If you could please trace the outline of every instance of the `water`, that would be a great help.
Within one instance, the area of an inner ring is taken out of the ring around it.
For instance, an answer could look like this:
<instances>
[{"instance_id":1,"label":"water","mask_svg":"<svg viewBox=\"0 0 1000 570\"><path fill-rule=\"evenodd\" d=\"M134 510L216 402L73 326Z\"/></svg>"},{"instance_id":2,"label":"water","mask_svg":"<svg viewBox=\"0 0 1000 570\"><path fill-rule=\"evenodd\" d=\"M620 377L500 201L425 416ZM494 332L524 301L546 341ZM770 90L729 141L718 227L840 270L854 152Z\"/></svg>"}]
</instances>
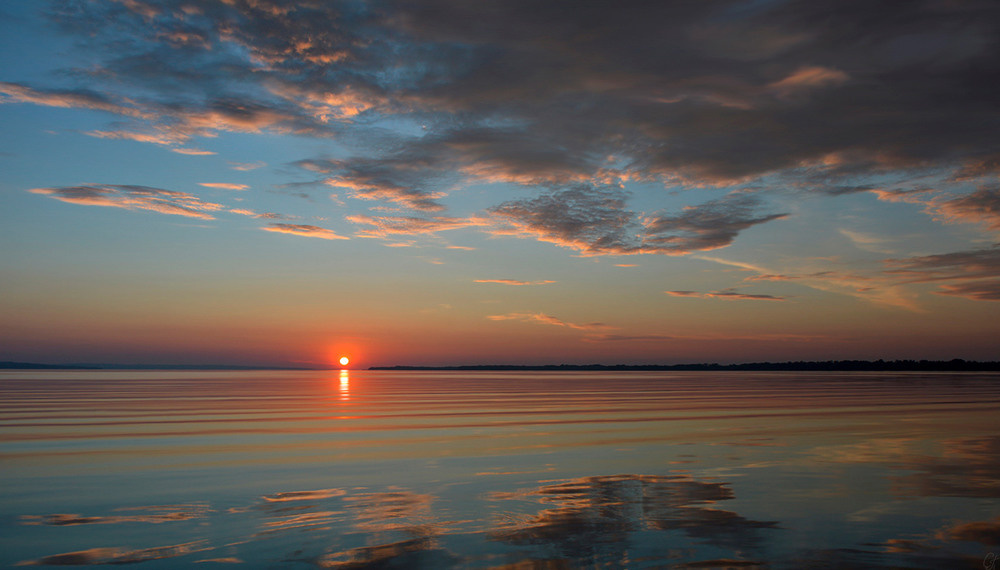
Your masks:
<instances>
[{"instance_id":1,"label":"water","mask_svg":"<svg viewBox=\"0 0 1000 570\"><path fill-rule=\"evenodd\" d=\"M1000 374L663 372L199 372L18 371L0 373L0 566L141 563L144 569L226 565L255 568L992 568L1000 551Z\"/></svg>"}]
</instances>

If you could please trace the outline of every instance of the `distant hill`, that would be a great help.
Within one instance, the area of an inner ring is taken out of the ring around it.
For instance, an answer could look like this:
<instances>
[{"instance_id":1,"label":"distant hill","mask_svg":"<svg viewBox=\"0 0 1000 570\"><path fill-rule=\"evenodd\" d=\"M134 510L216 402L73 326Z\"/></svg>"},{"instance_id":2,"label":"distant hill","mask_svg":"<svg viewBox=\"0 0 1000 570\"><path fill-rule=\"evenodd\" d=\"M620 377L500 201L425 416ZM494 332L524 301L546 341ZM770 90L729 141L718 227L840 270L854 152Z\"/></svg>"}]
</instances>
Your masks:
<instances>
[{"instance_id":1,"label":"distant hill","mask_svg":"<svg viewBox=\"0 0 1000 570\"><path fill-rule=\"evenodd\" d=\"M691 364L657 365L603 365L599 364L579 365L562 364L556 365L473 365L432 367L412 366L372 367L369 370L393 370L408 371L431 370L443 371L447 370L468 371L956 371L1000 371L1000 362L982 362L954 359L946 361L914 360L871 361L861 360L769 362L731 364L699 363Z\"/></svg>"}]
</instances>

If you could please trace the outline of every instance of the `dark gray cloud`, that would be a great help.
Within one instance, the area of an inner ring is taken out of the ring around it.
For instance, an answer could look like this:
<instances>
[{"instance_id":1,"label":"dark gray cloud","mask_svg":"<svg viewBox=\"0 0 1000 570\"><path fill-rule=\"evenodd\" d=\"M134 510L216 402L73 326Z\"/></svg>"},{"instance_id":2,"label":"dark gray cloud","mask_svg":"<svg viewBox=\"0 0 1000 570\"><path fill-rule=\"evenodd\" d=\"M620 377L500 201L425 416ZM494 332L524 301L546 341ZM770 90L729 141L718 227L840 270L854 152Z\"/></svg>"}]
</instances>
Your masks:
<instances>
[{"instance_id":1,"label":"dark gray cloud","mask_svg":"<svg viewBox=\"0 0 1000 570\"><path fill-rule=\"evenodd\" d=\"M1000 244L990 248L907 258L886 260L886 264L893 269L886 270L889 274L905 277L912 283L957 280L973 280L1000 276Z\"/></svg>"},{"instance_id":2,"label":"dark gray cloud","mask_svg":"<svg viewBox=\"0 0 1000 570\"><path fill-rule=\"evenodd\" d=\"M627 193L616 186L591 187L577 186L572 188L551 192L536 198L510 201L491 208L490 212L500 225L494 232L499 234L530 235L540 240L579 250L585 255L654 253L672 255L681 255L724 247L730 244L740 232L758 224L782 218L788 214L760 214L761 200L750 194L731 194L723 198L686 208L676 215L653 216L643 220L626 207Z\"/></svg>"},{"instance_id":3,"label":"dark gray cloud","mask_svg":"<svg viewBox=\"0 0 1000 570\"><path fill-rule=\"evenodd\" d=\"M460 129L458 138L492 137L490 130L512 126L550 144L538 164L583 165L587 149L616 154L640 172L714 180L752 176L832 156L898 165L973 162L999 150L994 133L1000 113L988 87L999 68L1000 6L980 1L879 3L830 1L655 3L637 0L614 5L498 0L470 4L455 0L303 3L278 0L205 4L173 0L122 3L81 4L65 0L53 12L65 30L76 32L102 58L99 67L78 73L95 81L111 78L184 116L209 114L244 125L279 124L315 133L342 119L375 111L424 117L429 125Z\"/></svg>"},{"instance_id":4,"label":"dark gray cloud","mask_svg":"<svg viewBox=\"0 0 1000 570\"><path fill-rule=\"evenodd\" d=\"M704 293L693 291L682 290L672 291L665 291L668 295L678 297L715 298L730 300L754 300L777 301L785 301L785 297L776 296L767 294L755 294L743 293L730 288L725 290Z\"/></svg>"},{"instance_id":5,"label":"dark gray cloud","mask_svg":"<svg viewBox=\"0 0 1000 570\"><path fill-rule=\"evenodd\" d=\"M431 183L439 181L447 175L424 160L411 156L386 158L356 158L348 160L326 160L312 159L299 161L297 165L308 170L333 175L321 181L334 189L344 189L350 192L352 197L362 199L388 201L416 210L428 212L441 211L445 209L436 199L444 196L444 192L436 192L426 189Z\"/></svg>"},{"instance_id":6,"label":"dark gray cloud","mask_svg":"<svg viewBox=\"0 0 1000 570\"><path fill-rule=\"evenodd\" d=\"M990 248L908 258L886 260L886 264L890 267L885 273L894 278L902 278L904 283L940 283L938 294L963 297L972 300L1000 301L1000 244Z\"/></svg>"},{"instance_id":7,"label":"dark gray cloud","mask_svg":"<svg viewBox=\"0 0 1000 570\"><path fill-rule=\"evenodd\" d=\"M683 253L716 249L729 245L740 232L755 225L787 217L787 213L761 214L757 212L762 204L759 198L748 194L730 194L724 198L685 208L680 214L672 216L663 216L652 219L646 227L647 236L644 245L647 249L660 249L672 252Z\"/></svg>"},{"instance_id":8,"label":"dark gray cloud","mask_svg":"<svg viewBox=\"0 0 1000 570\"><path fill-rule=\"evenodd\" d=\"M499 204L490 211L516 231L595 255L614 253L684 253L727 246L743 229L784 215L752 212L754 197L736 195L642 225L612 188L623 181L643 180L704 186L744 183L771 175L787 187L835 195L874 189L872 174L906 180L937 171L959 181L996 174L1000 113L991 84L1000 73L1000 4L978 0L873 3L859 0L653 2L634 0L614 4L516 0L400 0L305 2L286 0L237 0L215 3L167 0L91 3L55 0L50 13L65 33L73 34L94 65L65 71L56 87L4 82L1 101L97 109L120 115L126 122L91 134L175 146L222 132L274 132L337 138L355 154L324 165L328 184L347 187L354 197L381 200L418 211L442 212L445 195L466 181L506 182L539 187L540 195ZM947 215L968 219L972 210L993 212L985 222L995 229L995 195L957 199L945 206ZM385 118L423 129L386 127Z\"/></svg>"},{"instance_id":9,"label":"dark gray cloud","mask_svg":"<svg viewBox=\"0 0 1000 570\"><path fill-rule=\"evenodd\" d=\"M640 246L640 228L632 211L627 210L625 206L626 194L617 187L591 187L582 186L548 193L536 198L516 200L503 203L490 209L490 213L499 223L498 234L525 235L544 241L578 250L587 255L635 252Z\"/></svg>"}]
</instances>

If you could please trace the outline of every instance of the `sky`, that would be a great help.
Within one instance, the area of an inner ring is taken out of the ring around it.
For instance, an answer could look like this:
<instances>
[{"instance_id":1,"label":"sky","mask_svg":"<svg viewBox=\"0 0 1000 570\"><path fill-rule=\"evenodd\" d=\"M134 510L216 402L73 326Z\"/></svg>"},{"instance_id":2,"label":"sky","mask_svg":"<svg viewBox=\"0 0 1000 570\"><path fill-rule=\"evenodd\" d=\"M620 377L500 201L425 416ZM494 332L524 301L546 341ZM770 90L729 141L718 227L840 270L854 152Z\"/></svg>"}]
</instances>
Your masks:
<instances>
[{"instance_id":1,"label":"sky","mask_svg":"<svg viewBox=\"0 0 1000 570\"><path fill-rule=\"evenodd\" d=\"M1000 135L1000 4L990 0L733 0L617 2L460 0L9 0L0 4L0 360L58 363L214 364L324 367L349 354L353 367L396 365L733 362L847 359L997 359L1000 355Z\"/></svg>"}]
</instances>

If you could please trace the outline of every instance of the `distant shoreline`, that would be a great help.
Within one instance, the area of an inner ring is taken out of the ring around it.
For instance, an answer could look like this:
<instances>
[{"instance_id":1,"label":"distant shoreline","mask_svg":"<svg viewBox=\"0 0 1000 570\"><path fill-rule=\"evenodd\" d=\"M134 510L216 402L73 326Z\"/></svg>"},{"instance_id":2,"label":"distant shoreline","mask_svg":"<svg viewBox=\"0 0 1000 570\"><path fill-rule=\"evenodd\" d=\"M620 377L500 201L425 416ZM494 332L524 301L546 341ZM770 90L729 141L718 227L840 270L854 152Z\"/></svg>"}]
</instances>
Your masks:
<instances>
[{"instance_id":1,"label":"distant shoreline","mask_svg":"<svg viewBox=\"0 0 1000 570\"><path fill-rule=\"evenodd\" d=\"M673 364L657 365L604 364L512 365L497 364L442 366L372 366L367 370L380 371L621 371L876 371L971 372L1000 371L1000 361L968 361L961 359L946 360L913 360L862 360L763 362L730 364L706 363ZM239 365L172 365L112 364L48 364L21 362L0 361L0 370L98 370L113 371L117 370L176 371L307 371L338 370L338 367L322 368L247 366Z\"/></svg>"},{"instance_id":2,"label":"distant shoreline","mask_svg":"<svg viewBox=\"0 0 1000 570\"><path fill-rule=\"evenodd\" d=\"M663 365L604 365L600 364L578 365L563 364L557 365L473 365L451 366L408 366L370 367L369 370L410 371L1000 371L1000 361L983 362L954 359L947 361L912 360L874 361L851 360L825 361L767 362L730 364L704 363Z\"/></svg>"}]
</instances>

